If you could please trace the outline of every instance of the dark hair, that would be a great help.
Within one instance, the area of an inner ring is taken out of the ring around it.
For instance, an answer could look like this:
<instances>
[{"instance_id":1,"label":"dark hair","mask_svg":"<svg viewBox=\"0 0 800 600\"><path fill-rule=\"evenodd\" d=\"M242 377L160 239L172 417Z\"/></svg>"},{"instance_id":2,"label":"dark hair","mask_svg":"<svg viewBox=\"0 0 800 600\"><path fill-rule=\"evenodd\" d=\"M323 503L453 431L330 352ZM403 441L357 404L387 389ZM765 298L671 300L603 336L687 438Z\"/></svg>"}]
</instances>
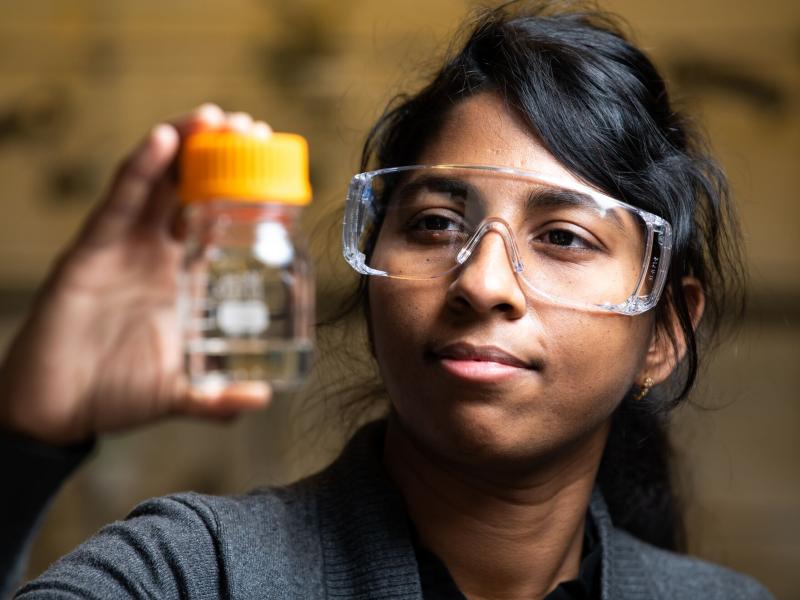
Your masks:
<instances>
[{"instance_id":1,"label":"dark hair","mask_svg":"<svg viewBox=\"0 0 800 600\"><path fill-rule=\"evenodd\" d=\"M650 60L629 41L613 18L597 11L564 10L564 3L509 3L480 13L472 25L463 46L451 54L429 84L415 94L396 97L368 134L361 160L362 170L412 164L439 130L447 113L459 102L483 91L498 94L523 120L552 155L580 179L606 193L668 219L674 230L674 247L665 291L654 316L660 333L674 345L685 345L685 357L668 384L638 403L626 396L615 415L597 479L616 525L653 544L670 549L684 548L683 523L669 469L671 451L666 429L666 413L686 398L698 374L698 340L682 288L683 277L692 275L705 289L706 308L702 326L708 340L719 332L720 317L731 308L742 310L742 274L736 222L729 200L725 177L707 152L703 142L670 103L664 81ZM363 308L367 307L366 285L362 278L358 297ZM669 325L674 312L681 329L678 337Z\"/></svg>"}]
</instances>

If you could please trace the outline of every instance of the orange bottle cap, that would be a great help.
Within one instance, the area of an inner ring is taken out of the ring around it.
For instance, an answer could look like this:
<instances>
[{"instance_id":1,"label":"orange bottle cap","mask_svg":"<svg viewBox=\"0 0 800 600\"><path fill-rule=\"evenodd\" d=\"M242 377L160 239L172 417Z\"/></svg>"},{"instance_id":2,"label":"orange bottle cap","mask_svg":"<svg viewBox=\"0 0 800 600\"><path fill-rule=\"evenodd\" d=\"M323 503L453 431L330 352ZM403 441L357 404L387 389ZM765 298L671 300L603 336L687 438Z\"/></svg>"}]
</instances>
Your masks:
<instances>
[{"instance_id":1,"label":"orange bottle cap","mask_svg":"<svg viewBox=\"0 0 800 600\"><path fill-rule=\"evenodd\" d=\"M289 133L274 133L267 139L232 131L204 131L191 135L184 143L180 159L180 177L179 194L185 203L201 202L217 198L299 205L310 203L312 194L308 176L308 144L302 136Z\"/></svg>"}]
</instances>

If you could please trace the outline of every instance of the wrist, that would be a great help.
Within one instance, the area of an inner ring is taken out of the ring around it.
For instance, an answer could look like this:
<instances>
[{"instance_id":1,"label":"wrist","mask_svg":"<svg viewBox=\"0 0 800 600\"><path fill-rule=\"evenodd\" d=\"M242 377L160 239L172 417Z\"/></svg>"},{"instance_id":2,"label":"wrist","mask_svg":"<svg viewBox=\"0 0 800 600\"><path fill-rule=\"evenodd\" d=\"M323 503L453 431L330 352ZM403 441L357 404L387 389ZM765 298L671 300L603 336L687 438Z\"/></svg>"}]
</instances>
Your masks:
<instances>
[{"instance_id":1,"label":"wrist","mask_svg":"<svg viewBox=\"0 0 800 600\"><path fill-rule=\"evenodd\" d=\"M36 413L36 403L31 400L37 396L32 393L27 394L16 385L13 379L8 375L11 365L7 364L0 366L0 431L38 443L50 446L66 447L86 443L94 437L91 433L85 433L52 426L52 420Z\"/></svg>"}]
</instances>

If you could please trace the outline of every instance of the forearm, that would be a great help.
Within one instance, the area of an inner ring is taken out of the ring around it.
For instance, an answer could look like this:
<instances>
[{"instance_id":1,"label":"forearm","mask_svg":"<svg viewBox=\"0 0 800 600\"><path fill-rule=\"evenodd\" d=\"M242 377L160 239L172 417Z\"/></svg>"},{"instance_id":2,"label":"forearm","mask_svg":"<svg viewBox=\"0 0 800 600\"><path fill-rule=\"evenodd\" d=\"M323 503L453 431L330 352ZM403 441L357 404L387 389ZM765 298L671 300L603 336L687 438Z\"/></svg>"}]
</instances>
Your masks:
<instances>
[{"instance_id":1,"label":"forearm","mask_svg":"<svg viewBox=\"0 0 800 600\"><path fill-rule=\"evenodd\" d=\"M219 538L217 515L195 494L188 493L149 500L136 507L126 519L110 524L52 565L41 575L18 590L19 597L27 599L69 599L178 598L189 599L228 598L232 596L227 575L223 573L225 558L222 553L227 544Z\"/></svg>"}]
</instances>

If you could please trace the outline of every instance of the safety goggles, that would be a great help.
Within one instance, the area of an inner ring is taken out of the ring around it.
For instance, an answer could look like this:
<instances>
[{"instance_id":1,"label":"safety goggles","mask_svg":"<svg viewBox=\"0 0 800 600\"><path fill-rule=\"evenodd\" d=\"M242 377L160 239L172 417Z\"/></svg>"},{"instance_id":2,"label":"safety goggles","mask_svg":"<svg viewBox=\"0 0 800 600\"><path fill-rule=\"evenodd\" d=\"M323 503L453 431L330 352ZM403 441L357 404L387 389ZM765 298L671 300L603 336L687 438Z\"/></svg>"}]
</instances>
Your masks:
<instances>
[{"instance_id":1,"label":"safety goggles","mask_svg":"<svg viewBox=\"0 0 800 600\"><path fill-rule=\"evenodd\" d=\"M355 175L350 182L343 226L343 254L348 263L360 274L410 280L426 280L450 275L466 264L481 249L481 241L492 233L502 238L511 266L530 294L546 301L575 308L634 315L644 312L656 305L665 283L672 245L671 226L663 218L600 193L590 188L533 172L503 167L463 165L416 165L382 169Z\"/></svg>"}]
</instances>

